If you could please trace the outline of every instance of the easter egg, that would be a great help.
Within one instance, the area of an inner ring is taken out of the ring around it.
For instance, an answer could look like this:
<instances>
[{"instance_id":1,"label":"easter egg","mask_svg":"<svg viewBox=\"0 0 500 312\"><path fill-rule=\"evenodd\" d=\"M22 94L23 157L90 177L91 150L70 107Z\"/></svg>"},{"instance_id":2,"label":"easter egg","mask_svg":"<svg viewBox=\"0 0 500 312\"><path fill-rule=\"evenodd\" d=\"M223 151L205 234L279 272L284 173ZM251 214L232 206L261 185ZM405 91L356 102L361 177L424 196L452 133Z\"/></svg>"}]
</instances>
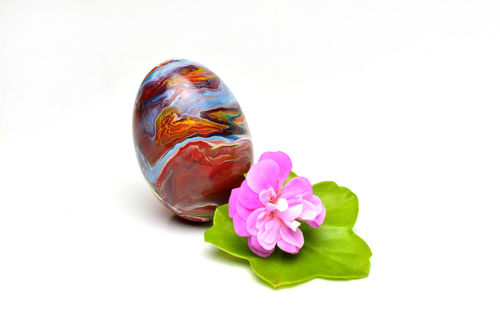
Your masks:
<instances>
[{"instance_id":1,"label":"easter egg","mask_svg":"<svg viewBox=\"0 0 500 312\"><path fill-rule=\"evenodd\" d=\"M232 189L240 186L253 160L253 151L249 130L243 113L235 97L221 79L209 69L197 63L187 60L170 60L152 69L142 82L136 98L133 122L133 132L136 153L141 170L152 190L161 203L182 218L194 221L203 222L211 220L216 207L227 203Z\"/></svg>"}]
</instances>

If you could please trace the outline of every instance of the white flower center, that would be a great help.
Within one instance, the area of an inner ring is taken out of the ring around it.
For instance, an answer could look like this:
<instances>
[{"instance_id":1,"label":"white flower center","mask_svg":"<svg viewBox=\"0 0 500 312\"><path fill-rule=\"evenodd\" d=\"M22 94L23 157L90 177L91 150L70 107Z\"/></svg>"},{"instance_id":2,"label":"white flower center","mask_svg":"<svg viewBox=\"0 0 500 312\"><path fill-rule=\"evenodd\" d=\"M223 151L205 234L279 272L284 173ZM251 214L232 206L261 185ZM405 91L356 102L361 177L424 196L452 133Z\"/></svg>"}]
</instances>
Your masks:
<instances>
[{"instance_id":1,"label":"white flower center","mask_svg":"<svg viewBox=\"0 0 500 312\"><path fill-rule=\"evenodd\" d=\"M288 208L288 203L286 199L282 198L280 198L277 203L277 209L281 212L283 212L287 210Z\"/></svg>"}]
</instances>

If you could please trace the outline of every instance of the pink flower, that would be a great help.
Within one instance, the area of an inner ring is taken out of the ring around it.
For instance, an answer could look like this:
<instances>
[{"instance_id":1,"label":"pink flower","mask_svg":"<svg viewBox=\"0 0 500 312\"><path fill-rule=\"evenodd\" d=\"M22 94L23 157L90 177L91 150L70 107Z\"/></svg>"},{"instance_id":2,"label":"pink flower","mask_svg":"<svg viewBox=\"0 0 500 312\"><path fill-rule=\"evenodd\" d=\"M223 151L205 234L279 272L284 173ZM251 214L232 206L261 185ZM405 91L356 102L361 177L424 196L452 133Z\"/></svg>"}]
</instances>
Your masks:
<instances>
[{"instance_id":1,"label":"pink flower","mask_svg":"<svg viewBox=\"0 0 500 312\"><path fill-rule=\"evenodd\" d=\"M233 223L236 234L243 237L249 237L248 246L254 253L262 257L268 257L274 250L276 245L287 253L296 254L304 243L304 236L299 228L300 224L297 220L305 221L313 228L319 227L324 221L326 210L319 197L313 194L311 183L305 177L296 177L289 180L287 184L283 185L291 171L292 164L288 155L282 152L267 152L262 155L257 163L251 166L246 178L239 188L233 189L229 200L229 217L233 218Z\"/></svg>"}]
</instances>

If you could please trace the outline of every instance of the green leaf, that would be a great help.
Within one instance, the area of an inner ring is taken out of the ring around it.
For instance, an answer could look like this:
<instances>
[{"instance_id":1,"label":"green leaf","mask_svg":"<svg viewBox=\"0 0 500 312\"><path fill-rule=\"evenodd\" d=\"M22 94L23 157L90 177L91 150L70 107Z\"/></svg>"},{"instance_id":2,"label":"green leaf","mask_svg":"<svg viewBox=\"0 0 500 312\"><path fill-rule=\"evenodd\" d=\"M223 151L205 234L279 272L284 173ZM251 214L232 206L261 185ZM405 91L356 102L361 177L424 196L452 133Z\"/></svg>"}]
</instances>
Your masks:
<instances>
[{"instance_id":1,"label":"green leaf","mask_svg":"<svg viewBox=\"0 0 500 312\"><path fill-rule=\"evenodd\" d=\"M295 177L297 177L297 174L295 172L291 171L289 176L288 177L285 181L284 184L285 184L290 180Z\"/></svg>"},{"instance_id":2,"label":"green leaf","mask_svg":"<svg viewBox=\"0 0 500 312\"><path fill-rule=\"evenodd\" d=\"M254 254L248 247L246 237L239 237L234 231L232 220L228 216L228 204L217 207L212 227L205 232L205 240L226 252L234 256L248 260L253 271L261 278L272 286L277 287L305 282L314 278L321 278L335 280L345 280L362 278L368 276L370 265L371 250L365 242L352 231L358 212L358 201L356 195L344 187L339 187L335 182L321 182L313 186L313 193L320 197L326 208L326 217L324 223L319 228L314 229L303 223L300 227L304 235L305 244L295 256L284 252L277 247L273 254L267 258L262 258Z\"/></svg>"}]
</instances>

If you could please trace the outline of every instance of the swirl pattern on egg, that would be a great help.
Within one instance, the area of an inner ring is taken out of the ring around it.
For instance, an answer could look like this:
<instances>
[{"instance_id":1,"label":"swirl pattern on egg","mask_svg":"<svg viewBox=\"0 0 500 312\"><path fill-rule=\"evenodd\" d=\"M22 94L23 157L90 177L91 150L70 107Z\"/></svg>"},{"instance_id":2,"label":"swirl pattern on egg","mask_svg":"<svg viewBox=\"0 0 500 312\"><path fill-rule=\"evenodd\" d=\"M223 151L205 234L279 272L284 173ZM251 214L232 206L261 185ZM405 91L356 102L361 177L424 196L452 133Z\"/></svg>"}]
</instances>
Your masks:
<instances>
[{"instance_id":1,"label":"swirl pattern on egg","mask_svg":"<svg viewBox=\"0 0 500 312\"><path fill-rule=\"evenodd\" d=\"M211 220L216 207L227 202L232 188L239 187L253 160L253 150L247 123L238 102L223 81L209 69L197 63L187 60L170 60L154 68L146 77L141 85L136 99L133 124L135 148L140 167L157 198L167 207L181 217L189 220L202 222Z\"/></svg>"}]
</instances>

